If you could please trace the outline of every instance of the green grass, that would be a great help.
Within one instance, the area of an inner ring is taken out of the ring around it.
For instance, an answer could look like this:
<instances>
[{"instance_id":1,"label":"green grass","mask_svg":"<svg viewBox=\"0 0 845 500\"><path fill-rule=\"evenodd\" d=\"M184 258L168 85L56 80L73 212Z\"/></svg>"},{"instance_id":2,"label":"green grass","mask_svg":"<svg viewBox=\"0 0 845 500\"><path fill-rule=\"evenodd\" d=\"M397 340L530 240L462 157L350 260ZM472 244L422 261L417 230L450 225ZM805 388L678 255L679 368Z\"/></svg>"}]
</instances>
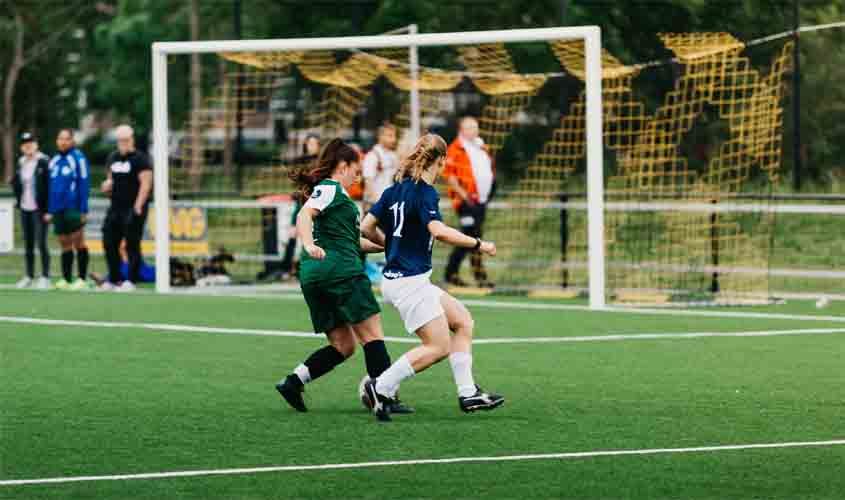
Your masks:
<instances>
[{"instance_id":1,"label":"green grass","mask_svg":"<svg viewBox=\"0 0 845 500\"><path fill-rule=\"evenodd\" d=\"M271 385L322 343L321 338L289 338L67 326L28 325L0 322L0 479L154 472L181 470L630 449L841 439L845 404L842 383L845 336L835 335L531 344L479 345L475 347L475 374L479 383L507 395L507 406L493 413L467 416L458 411L448 363L439 365L403 384L402 395L419 412L382 426L360 408L355 389L364 370L361 352L332 373L308 386L309 414L296 414L281 402ZM382 467L350 470L263 473L250 475L0 487L0 499L137 498L257 499L270 498L778 498L842 498L845 447L732 451L696 454ZM0 316L183 324L187 325L309 331L308 314L300 297L258 298L17 292L0 290ZM835 322L492 308L471 305L480 338L767 330L845 327ZM800 314L818 311L801 302L752 311ZM405 336L396 313L388 309L383 314L387 336ZM410 346L393 343L388 346L394 358ZM845 314L845 308L834 306L823 314Z\"/></svg>"}]
</instances>

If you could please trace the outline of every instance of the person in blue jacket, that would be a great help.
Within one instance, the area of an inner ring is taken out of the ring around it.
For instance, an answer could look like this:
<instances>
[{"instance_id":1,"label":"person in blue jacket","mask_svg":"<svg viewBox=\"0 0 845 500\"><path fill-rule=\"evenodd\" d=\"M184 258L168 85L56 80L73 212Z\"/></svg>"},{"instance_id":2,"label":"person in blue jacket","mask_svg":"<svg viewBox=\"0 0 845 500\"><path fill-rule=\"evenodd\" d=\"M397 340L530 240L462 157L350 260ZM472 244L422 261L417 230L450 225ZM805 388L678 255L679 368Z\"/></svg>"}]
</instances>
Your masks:
<instances>
[{"instance_id":1,"label":"person in blue jacket","mask_svg":"<svg viewBox=\"0 0 845 500\"><path fill-rule=\"evenodd\" d=\"M56 140L58 152L50 161L50 182L47 220L52 221L62 249L61 260L63 278L54 285L59 289L71 289L78 290L88 288L87 273L89 254L84 238L83 230L88 212L89 180L90 167L84 154L75 145L72 129L61 129ZM75 250L78 263L78 278L74 281L72 274Z\"/></svg>"}]
</instances>

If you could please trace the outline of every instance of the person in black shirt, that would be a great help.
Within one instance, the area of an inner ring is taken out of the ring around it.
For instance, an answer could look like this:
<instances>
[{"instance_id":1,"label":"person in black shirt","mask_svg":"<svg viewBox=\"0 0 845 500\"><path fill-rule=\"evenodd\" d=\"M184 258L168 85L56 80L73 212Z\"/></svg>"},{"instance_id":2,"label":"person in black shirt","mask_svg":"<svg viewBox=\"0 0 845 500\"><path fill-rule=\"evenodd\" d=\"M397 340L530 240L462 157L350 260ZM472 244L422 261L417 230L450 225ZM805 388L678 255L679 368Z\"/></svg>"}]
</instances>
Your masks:
<instances>
[{"instance_id":1,"label":"person in black shirt","mask_svg":"<svg viewBox=\"0 0 845 500\"><path fill-rule=\"evenodd\" d=\"M134 283L139 282L139 273L141 261L141 241L147 215L148 203L153 181L152 165L148 155L135 149L134 132L129 125L121 125L116 129L117 151L112 152L107 159L107 177L102 186L103 193L111 197L111 203L103 225L103 238L110 279L121 276L120 267L121 262L120 253L121 240L125 239L129 268L129 279L124 281L117 287L118 283L104 282L100 287L105 290L117 289L123 291L135 290Z\"/></svg>"}]
</instances>

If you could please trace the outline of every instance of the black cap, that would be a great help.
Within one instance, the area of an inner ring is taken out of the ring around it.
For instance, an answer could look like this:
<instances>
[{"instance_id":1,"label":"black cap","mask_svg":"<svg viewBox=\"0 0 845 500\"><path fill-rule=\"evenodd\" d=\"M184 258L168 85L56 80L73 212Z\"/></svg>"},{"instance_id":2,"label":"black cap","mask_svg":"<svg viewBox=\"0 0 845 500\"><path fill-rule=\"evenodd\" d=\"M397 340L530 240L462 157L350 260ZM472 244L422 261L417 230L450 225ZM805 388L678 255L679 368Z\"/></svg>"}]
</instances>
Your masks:
<instances>
[{"instance_id":1,"label":"black cap","mask_svg":"<svg viewBox=\"0 0 845 500\"><path fill-rule=\"evenodd\" d=\"M36 138L32 133L28 132L25 132L21 134L20 139L20 143L23 144L30 142L34 142L38 140Z\"/></svg>"}]
</instances>

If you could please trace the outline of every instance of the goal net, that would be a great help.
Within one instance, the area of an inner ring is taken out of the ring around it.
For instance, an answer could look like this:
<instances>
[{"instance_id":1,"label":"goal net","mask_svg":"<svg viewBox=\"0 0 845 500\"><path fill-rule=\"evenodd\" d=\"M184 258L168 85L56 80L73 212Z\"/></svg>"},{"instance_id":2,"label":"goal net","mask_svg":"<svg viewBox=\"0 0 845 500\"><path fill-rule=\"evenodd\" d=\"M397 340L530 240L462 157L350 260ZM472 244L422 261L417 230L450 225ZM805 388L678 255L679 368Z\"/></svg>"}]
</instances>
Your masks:
<instances>
[{"instance_id":1,"label":"goal net","mask_svg":"<svg viewBox=\"0 0 845 500\"><path fill-rule=\"evenodd\" d=\"M292 259L289 234L296 203L287 173L291 166L308 159L306 143L312 135L325 142L335 136L371 149L378 126L389 121L398 127L400 156L426 130L454 141L460 117L474 116L496 163L496 194L488 206L483 236L496 242L500 254L483 262L497 292L563 297L589 296L592 305L602 305L605 299L623 303L740 303L771 300L770 261L777 212L769 209L769 197L780 181L784 80L792 59L790 42L752 49L727 33L663 34L659 38L672 58L648 65L628 65L599 46L597 28L553 29L327 39L155 44L156 154L157 171L156 199L169 202L169 215L156 215L157 240L170 239L170 246L157 245L158 289L169 287L169 258L199 262L221 252L234 255L225 268L234 282L249 283L286 279ZM190 54L199 55L205 83L200 107L182 106ZM451 249L435 245L435 279L441 279ZM442 211L451 225L460 223L441 183ZM468 257L462 280L474 283Z\"/></svg>"}]
</instances>

